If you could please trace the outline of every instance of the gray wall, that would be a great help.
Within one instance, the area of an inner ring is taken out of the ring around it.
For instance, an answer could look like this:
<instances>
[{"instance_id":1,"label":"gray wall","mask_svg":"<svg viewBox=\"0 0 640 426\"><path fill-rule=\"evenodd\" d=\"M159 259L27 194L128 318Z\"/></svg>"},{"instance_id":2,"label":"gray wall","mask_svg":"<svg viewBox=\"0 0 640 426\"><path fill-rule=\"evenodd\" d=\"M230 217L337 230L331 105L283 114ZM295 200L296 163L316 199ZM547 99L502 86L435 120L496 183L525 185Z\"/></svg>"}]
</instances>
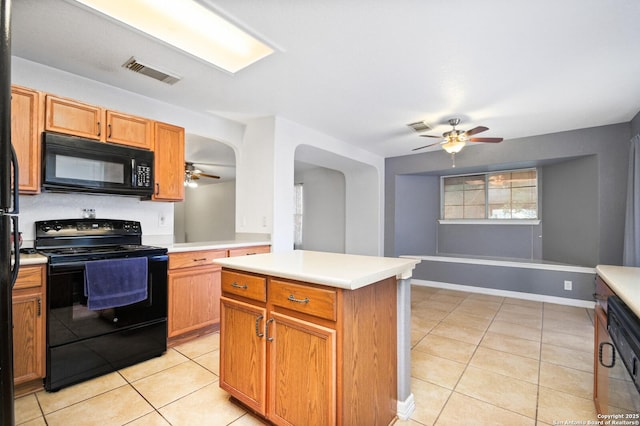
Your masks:
<instances>
[{"instance_id":1,"label":"gray wall","mask_svg":"<svg viewBox=\"0 0 640 426\"><path fill-rule=\"evenodd\" d=\"M174 204L174 242L199 242L229 240L235 238L235 180L206 185L201 185L196 188L186 188L184 202Z\"/></svg>"},{"instance_id":2,"label":"gray wall","mask_svg":"<svg viewBox=\"0 0 640 426\"><path fill-rule=\"evenodd\" d=\"M440 224L438 228L438 254L480 256L527 259L541 259L540 240L540 225L492 225L452 224Z\"/></svg>"},{"instance_id":3,"label":"gray wall","mask_svg":"<svg viewBox=\"0 0 640 426\"><path fill-rule=\"evenodd\" d=\"M542 250L544 259L567 264L590 266L595 266L599 260L598 229L599 217L598 160L595 154L574 160L551 165L544 167L542 186Z\"/></svg>"},{"instance_id":4,"label":"gray wall","mask_svg":"<svg viewBox=\"0 0 640 426\"><path fill-rule=\"evenodd\" d=\"M295 183L303 183L303 230L302 249L309 250L345 253L346 219L346 190L344 174L338 171L322 167L316 167L296 172Z\"/></svg>"},{"instance_id":5,"label":"gray wall","mask_svg":"<svg viewBox=\"0 0 640 426\"><path fill-rule=\"evenodd\" d=\"M597 193L597 202L589 207L589 224L594 226L582 243L589 247L596 247L595 260L592 253L582 254L579 259L587 259L589 263L581 266L594 266L598 263L621 264L627 167L628 147L630 136L630 123L584 129L520 139L507 140L501 143L466 147L456 158L456 174L524 167L545 166L562 162L576 168L571 162L585 156L592 155L597 159L597 165L588 177L588 181L597 184L591 189ZM406 175L435 176L452 173L450 156L440 150L421 154L396 157L386 159L385 192L385 255L394 256L405 254L430 254L426 253L412 253L416 243L405 244L400 236L410 235L413 229L430 230L424 237L438 242L438 228L428 226L420 222L422 218L417 211L410 220L398 221L396 215L405 208L402 204L410 197L406 193L411 190ZM561 261L570 257L569 248L547 244L546 248ZM571 214L578 217L586 213L580 210L568 211L562 206L562 215ZM559 214L550 213L547 217L550 221L559 220ZM428 212L423 220L432 220L432 212ZM552 169L551 180L561 173ZM479 245L483 243L468 241L467 244ZM433 203L438 204L440 199L436 198ZM542 257L548 259L543 249ZM593 217L597 217L597 223L593 223ZM577 169L584 170L584 164ZM554 225L545 223L542 227ZM501 236L507 240L513 237ZM513 228L513 232L520 232Z\"/></svg>"},{"instance_id":6,"label":"gray wall","mask_svg":"<svg viewBox=\"0 0 640 426\"><path fill-rule=\"evenodd\" d=\"M436 229L440 211L439 201L440 181L439 177L435 176L403 175L396 178L396 199L399 207L396 212L395 228L396 242L400 245L395 248L395 253L408 254L418 254L422 255L435 254L437 249L436 240L433 236L437 233Z\"/></svg>"},{"instance_id":7,"label":"gray wall","mask_svg":"<svg viewBox=\"0 0 640 426\"><path fill-rule=\"evenodd\" d=\"M462 285L503 290L581 300L593 300L595 274L569 271L560 271L526 268L518 268L487 265L481 265L423 260L414 271L414 277L437 282L452 283ZM572 291L564 290L564 280L572 281Z\"/></svg>"},{"instance_id":8,"label":"gray wall","mask_svg":"<svg viewBox=\"0 0 640 426\"><path fill-rule=\"evenodd\" d=\"M631 137L636 136L634 135L640 134L640 112L632 119L631 124Z\"/></svg>"}]
</instances>

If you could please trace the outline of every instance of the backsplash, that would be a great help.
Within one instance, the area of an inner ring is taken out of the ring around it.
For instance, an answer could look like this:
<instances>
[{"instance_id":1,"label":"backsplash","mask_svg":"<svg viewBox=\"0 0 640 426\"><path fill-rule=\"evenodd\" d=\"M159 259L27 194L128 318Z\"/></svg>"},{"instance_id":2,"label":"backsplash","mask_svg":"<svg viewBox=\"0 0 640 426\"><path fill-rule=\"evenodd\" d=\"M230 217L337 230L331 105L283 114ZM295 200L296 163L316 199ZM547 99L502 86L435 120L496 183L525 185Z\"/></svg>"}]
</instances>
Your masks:
<instances>
[{"instance_id":1,"label":"backsplash","mask_svg":"<svg viewBox=\"0 0 640 426\"><path fill-rule=\"evenodd\" d=\"M20 196L20 218L19 227L22 234L25 247L31 247L35 236L34 221L46 220L82 218L86 209L94 209L96 218L132 220L141 222L144 244L168 244L173 242L174 204L167 202L142 201L138 198L134 197L69 193L43 193L38 195L30 196L26 195Z\"/></svg>"}]
</instances>

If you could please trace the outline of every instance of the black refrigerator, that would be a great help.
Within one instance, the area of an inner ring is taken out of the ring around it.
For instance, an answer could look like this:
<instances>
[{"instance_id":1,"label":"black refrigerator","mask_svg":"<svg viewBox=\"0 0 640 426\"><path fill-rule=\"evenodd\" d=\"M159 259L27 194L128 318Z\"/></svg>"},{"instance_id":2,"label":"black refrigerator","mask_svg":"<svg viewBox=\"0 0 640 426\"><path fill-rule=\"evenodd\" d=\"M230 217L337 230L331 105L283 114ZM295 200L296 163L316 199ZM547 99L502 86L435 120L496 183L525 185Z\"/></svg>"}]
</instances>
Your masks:
<instances>
[{"instance_id":1,"label":"black refrigerator","mask_svg":"<svg viewBox=\"0 0 640 426\"><path fill-rule=\"evenodd\" d=\"M11 0L0 0L0 244L0 396L1 402L0 425L11 425L15 424L14 407L13 368L12 300L12 290L19 267L18 209L18 166L15 152L11 143L11 42L10 38L11 16Z\"/></svg>"}]
</instances>

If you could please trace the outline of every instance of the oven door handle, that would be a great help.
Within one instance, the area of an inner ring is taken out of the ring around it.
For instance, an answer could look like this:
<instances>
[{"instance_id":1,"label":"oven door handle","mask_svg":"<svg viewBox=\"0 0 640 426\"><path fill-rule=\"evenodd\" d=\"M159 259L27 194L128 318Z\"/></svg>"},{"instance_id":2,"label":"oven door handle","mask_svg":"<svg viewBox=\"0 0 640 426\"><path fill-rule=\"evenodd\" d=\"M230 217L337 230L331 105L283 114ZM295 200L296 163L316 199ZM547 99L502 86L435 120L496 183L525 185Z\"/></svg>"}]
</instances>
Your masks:
<instances>
[{"instance_id":1,"label":"oven door handle","mask_svg":"<svg viewBox=\"0 0 640 426\"><path fill-rule=\"evenodd\" d=\"M598 357L600 365L601 365L606 368L613 368L615 364L616 360L616 351L615 347L612 343L608 342L601 342L599 345ZM610 364L605 364L602 359L603 353L603 348L606 344L607 345L611 347L612 358Z\"/></svg>"}]
</instances>

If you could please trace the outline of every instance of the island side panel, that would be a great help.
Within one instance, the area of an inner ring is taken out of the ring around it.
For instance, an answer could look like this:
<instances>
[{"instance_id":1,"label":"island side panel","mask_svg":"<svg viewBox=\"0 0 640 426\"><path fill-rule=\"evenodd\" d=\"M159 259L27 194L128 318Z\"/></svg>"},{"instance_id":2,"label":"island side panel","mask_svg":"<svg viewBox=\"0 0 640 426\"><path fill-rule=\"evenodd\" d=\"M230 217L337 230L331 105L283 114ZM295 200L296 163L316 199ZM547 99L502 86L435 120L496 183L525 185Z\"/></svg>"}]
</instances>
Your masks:
<instances>
[{"instance_id":1,"label":"island side panel","mask_svg":"<svg viewBox=\"0 0 640 426\"><path fill-rule=\"evenodd\" d=\"M398 365L398 387L397 396L398 400L397 415L402 420L408 420L415 410L415 400L411 390L411 280L409 276L398 280L397 285L397 315L398 319L397 323Z\"/></svg>"},{"instance_id":2,"label":"island side panel","mask_svg":"<svg viewBox=\"0 0 640 426\"><path fill-rule=\"evenodd\" d=\"M343 320L342 405L342 425L388 425L395 419L397 408L397 293L395 276L355 290L342 292L343 298Z\"/></svg>"}]
</instances>

